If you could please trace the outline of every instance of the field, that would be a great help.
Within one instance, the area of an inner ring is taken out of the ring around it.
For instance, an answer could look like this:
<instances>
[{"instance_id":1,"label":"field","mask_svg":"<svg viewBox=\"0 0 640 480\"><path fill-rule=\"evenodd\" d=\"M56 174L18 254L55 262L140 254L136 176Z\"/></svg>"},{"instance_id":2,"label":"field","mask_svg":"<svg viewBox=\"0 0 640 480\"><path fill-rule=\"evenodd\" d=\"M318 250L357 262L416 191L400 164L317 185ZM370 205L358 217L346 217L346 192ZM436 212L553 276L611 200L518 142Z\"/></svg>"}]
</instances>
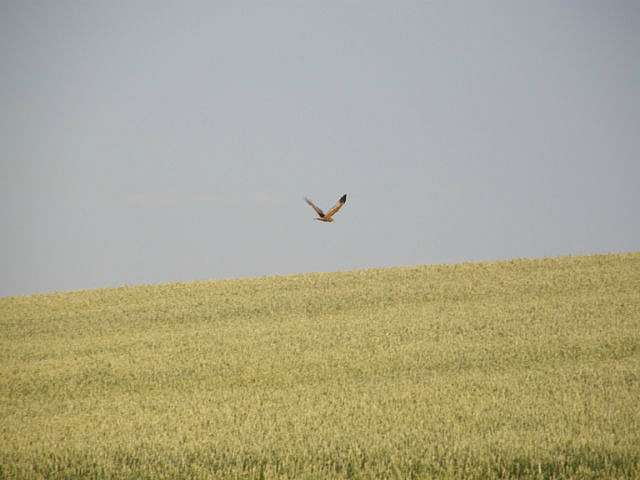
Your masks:
<instances>
[{"instance_id":1,"label":"field","mask_svg":"<svg viewBox=\"0 0 640 480\"><path fill-rule=\"evenodd\" d=\"M514 478L640 478L640 253L382 269L348 272L120 288L0 299L0 478Z\"/></svg>"}]
</instances>

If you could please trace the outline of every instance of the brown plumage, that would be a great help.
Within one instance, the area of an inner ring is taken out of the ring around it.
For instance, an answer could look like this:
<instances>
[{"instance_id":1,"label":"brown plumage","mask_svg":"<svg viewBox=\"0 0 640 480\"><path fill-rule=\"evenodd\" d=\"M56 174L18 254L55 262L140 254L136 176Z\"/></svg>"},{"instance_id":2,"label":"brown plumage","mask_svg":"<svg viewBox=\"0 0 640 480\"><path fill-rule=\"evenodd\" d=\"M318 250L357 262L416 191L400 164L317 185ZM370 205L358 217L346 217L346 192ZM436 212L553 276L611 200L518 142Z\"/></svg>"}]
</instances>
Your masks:
<instances>
[{"instance_id":1,"label":"brown plumage","mask_svg":"<svg viewBox=\"0 0 640 480\"><path fill-rule=\"evenodd\" d=\"M318 215L316 220L326 222L333 222L333 215L335 215L346 202L347 195L345 193L338 201L329 211L325 213L312 202L312 201L305 197L305 201L313 208Z\"/></svg>"}]
</instances>

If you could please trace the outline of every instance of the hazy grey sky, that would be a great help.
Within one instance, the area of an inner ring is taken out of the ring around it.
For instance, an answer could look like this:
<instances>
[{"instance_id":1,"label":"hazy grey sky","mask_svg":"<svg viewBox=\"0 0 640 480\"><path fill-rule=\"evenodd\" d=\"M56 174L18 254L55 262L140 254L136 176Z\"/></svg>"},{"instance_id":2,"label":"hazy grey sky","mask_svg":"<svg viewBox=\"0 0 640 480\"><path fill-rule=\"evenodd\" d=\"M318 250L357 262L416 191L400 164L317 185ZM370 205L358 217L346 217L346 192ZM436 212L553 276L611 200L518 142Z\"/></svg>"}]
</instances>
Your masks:
<instances>
[{"instance_id":1,"label":"hazy grey sky","mask_svg":"<svg viewBox=\"0 0 640 480\"><path fill-rule=\"evenodd\" d=\"M335 2L203 2L13 1L0 6L0 139L2 147L0 187L0 296L132 284L400 265L639 250L640 239L640 1ZM301 197L307 195L326 208L345 192L350 197L332 225L319 223Z\"/></svg>"}]
</instances>

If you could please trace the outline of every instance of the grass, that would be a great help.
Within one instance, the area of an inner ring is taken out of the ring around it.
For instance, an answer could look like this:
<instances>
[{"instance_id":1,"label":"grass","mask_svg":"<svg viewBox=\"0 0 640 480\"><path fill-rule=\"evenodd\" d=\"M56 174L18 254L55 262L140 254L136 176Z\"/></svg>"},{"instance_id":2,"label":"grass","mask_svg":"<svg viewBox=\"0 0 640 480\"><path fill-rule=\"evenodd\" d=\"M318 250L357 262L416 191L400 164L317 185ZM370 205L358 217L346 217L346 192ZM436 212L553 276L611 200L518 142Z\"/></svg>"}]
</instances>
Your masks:
<instances>
[{"instance_id":1,"label":"grass","mask_svg":"<svg viewBox=\"0 0 640 480\"><path fill-rule=\"evenodd\" d=\"M109 289L0 299L0 478L501 478L640 478L640 253L388 269Z\"/></svg>"}]
</instances>

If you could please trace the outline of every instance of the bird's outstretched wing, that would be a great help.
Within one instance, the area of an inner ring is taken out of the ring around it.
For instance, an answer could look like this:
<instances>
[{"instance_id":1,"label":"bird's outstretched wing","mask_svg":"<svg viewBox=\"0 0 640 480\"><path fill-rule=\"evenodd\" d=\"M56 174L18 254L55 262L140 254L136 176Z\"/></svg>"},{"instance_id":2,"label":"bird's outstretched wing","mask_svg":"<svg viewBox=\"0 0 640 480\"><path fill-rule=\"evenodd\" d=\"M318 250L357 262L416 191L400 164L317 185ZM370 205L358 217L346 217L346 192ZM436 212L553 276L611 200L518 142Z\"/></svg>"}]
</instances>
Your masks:
<instances>
[{"instance_id":1,"label":"bird's outstretched wing","mask_svg":"<svg viewBox=\"0 0 640 480\"><path fill-rule=\"evenodd\" d=\"M305 198L306 203L310 205L316 212L321 218L324 218L325 216L324 212L313 203L312 201L305 197L304 200Z\"/></svg>"},{"instance_id":2,"label":"bird's outstretched wing","mask_svg":"<svg viewBox=\"0 0 640 480\"><path fill-rule=\"evenodd\" d=\"M340 209L346 202L347 195L345 193L338 201L335 206L334 206L326 213L326 217L330 218L340 210Z\"/></svg>"}]
</instances>

